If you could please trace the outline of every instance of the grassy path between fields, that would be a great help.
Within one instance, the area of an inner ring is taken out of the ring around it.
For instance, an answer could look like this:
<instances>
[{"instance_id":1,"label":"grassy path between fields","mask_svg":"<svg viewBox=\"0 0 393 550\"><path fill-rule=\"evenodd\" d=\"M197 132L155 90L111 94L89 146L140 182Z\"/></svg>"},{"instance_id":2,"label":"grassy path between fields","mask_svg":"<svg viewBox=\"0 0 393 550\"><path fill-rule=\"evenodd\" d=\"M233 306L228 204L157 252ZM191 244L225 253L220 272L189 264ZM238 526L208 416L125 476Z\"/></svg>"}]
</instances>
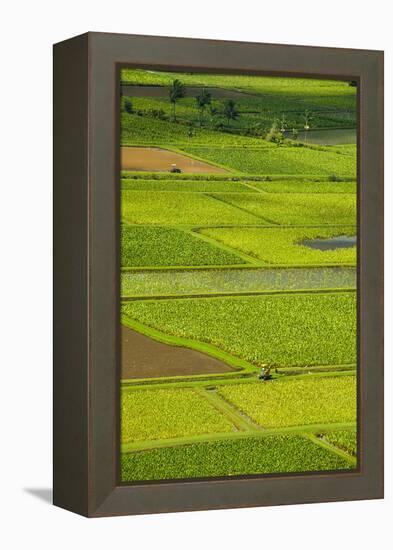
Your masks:
<instances>
[{"instance_id":1,"label":"grassy path between fields","mask_svg":"<svg viewBox=\"0 0 393 550\"><path fill-rule=\"evenodd\" d=\"M253 216L260 219L263 222L267 222L267 223L272 225L273 226L278 226L281 224L280 223L260 215L260 214L254 212L250 212L250 210L235 204L226 201L217 194L211 195L209 193L205 193L205 195L226 205L229 205L237 210L242 211L240 212L245 213Z\"/></svg>"},{"instance_id":2,"label":"grassy path between fields","mask_svg":"<svg viewBox=\"0 0 393 550\"><path fill-rule=\"evenodd\" d=\"M170 388L195 388L206 387L208 390L217 386L244 383L254 383L258 380L257 374L260 370L255 368L252 372L231 372L220 374L203 374L186 376L182 375L170 377L135 379L123 379L121 382L122 390L127 391L159 389ZM282 383L295 379L309 378L336 376L345 376L354 375L356 370L356 364L347 364L345 365L330 365L310 367L278 367L272 370L271 379L278 380Z\"/></svg>"},{"instance_id":3,"label":"grassy path between fields","mask_svg":"<svg viewBox=\"0 0 393 550\"><path fill-rule=\"evenodd\" d=\"M121 301L125 302L132 301L148 301L195 298L209 298L232 297L240 297L266 295L277 295L310 294L337 294L351 292L356 292L356 288L328 288L306 289L291 289L285 290L281 289L273 290L249 291L208 292L191 294L192 293L182 294L148 295L125 295L121 297Z\"/></svg>"},{"instance_id":4,"label":"grassy path between fields","mask_svg":"<svg viewBox=\"0 0 393 550\"><path fill-rule=\"evenodd\" d=\"M333 263L311 264L267 264L260 261L260 265L256 262L253 264L224 264L198 265L194 266L186 265L162 266L133 266L121 267L121 273L134 272L138 272L183 271L206 270L225 270L260 269L267 269L271 270L278 269L299 269L350 268L354 269L357 265L354 263Z\"/></svg>"},{"instance_id":5,"label":"grassy path between fields","mask_svg":"<svg viewBox=\"0 0 393 550\"><path fill-rule=\"evenodd\" d=\"M344 458L351 464L356 465L356 458L350 455L341 449L319 438L315 434L320 432L350 430L356 428L356 423L338 423L336 424L322 424L299 426L286 428L270 429L261 429L210 434L205 434L197 436L178 438L144 441L123 444L121 447L121 454L136 453L159 448L167 448L190 445L197 443L209 442L227 440L235 440L259 437L267 437L277 435L300 435L309 439L315 444L320 446Z\"/></svg>"},{"instance_id":6,"label":"grassy path between fields","mask_svg":"<svg viewBox=\"0 0 393 550\"><path fill-rule=\"evenodd\" d=\"M219 395L213 390L208 390L200 388L196 390L198 394L204 397L215 409L224 414L224 415L239 431L253 431L263 429L247 416L241 413L239 409Z\"/></svg>"}]
</instances>

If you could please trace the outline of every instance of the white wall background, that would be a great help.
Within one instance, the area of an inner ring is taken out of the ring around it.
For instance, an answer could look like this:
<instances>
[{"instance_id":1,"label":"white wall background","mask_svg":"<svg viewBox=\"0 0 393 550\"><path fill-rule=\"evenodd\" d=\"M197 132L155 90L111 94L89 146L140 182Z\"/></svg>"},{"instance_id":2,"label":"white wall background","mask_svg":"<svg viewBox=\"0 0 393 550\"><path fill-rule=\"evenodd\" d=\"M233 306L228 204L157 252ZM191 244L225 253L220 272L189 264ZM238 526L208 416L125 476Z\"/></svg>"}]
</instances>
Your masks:
<instances>
[{"instance_id":1,"label":"white wall background","mask_svg":"<svg viewBox=\"0 0 393 550\"><path fill-rule=\"evenodd\" d=\"M0 111L1 169L0 234L1 241L0 328L0 417L1 421L0 486L0 540L5 539L4 548L50 548L63 549L89 547L100 549L119 546L146 549L243 548L329 549L333 548L388 549L392 541L391 403L392 391L390 330L392 326L392 293L389 283L392 277L391 241L393 234L391 165L392 29L388 1L331 0L324 2L284 0L267 2L262 0L166 0L128 1L72 0L52 2L22 0L3 3L1 19ZM311 45L380 49L386 51L386 144L387 340L387 495L384 501L326 504L88 520L51 506L48 502L51 483L51 66L51 44L88 30Z\"/></svg>"}]
</instances>

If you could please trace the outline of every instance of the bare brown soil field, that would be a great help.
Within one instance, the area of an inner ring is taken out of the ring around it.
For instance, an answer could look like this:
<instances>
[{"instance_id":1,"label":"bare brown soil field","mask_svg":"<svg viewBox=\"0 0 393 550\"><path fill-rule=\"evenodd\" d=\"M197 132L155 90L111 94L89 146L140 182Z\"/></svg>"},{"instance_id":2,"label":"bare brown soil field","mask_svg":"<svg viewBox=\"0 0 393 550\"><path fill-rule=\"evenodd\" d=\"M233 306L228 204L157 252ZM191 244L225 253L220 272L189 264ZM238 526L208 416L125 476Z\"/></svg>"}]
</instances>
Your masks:
<instances>
[{"instance_id":1,"label":"bare brown soil field","mask_svg":"<svg viewBox=\"0 0 393 550\"><path fill-rule=\"evenodd\" d=\"M152 378L167 376L206 374L217 374L234 370L224 362L194 350L165 344L154 340L127 327L122 325L121 330L121 379Z\"/></svg>"},{"instance_id":2,"label":"bare brown soil field","mask_svg":"<svg viewBox=\"0 0 393 550\"><path fill-rule=\"evenodd\" d=\"M192 158L172 151L155 147L121 147L121 169L128 171L164 171L169 172L174 164L185 173L227 173L227 170Z\"/></svg>"}]
</instances>

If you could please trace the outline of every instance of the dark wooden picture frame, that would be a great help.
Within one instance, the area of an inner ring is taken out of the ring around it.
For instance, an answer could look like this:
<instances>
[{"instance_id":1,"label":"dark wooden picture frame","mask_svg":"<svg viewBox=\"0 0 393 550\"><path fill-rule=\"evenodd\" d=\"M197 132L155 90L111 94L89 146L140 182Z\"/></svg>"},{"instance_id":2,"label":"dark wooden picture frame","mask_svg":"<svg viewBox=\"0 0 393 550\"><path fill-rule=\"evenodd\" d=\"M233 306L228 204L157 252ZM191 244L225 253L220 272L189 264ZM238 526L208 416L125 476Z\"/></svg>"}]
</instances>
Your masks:
<instances>
[{"instance_id":1,"label":"dark wooden picture frame","mask_svg":"<svg viewBox=\"0 0 393 550\"><path fill-rule=\"evenodd\" d=\"M97 33L88 33L54 45L54 443L54 504L89 517L349 500L383 498L383 52L373 51ZM168 70L260 74L356 80L358 84L358 391L359 468L351 471L260 476L220 479L153 482L123 485L119 481L119 195L118 69L125 65Z\"/></svg>"}]
</instances>

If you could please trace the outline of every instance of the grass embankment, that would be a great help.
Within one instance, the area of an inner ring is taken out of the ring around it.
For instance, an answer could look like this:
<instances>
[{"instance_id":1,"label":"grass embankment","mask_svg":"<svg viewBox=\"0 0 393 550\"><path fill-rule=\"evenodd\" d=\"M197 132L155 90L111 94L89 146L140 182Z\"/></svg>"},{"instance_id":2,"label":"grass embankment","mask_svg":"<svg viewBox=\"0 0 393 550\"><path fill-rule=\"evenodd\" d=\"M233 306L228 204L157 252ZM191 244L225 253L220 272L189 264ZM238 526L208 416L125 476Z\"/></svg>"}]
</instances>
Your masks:
<instances>
[{"instance_id":1,"label":"grass embankment","mask_svg":"<svg viewBox=\"0 0 393 550\"><path fill-rule=\"evenodd\" d=\"M204 181L209 183L216 182L225 182L246 184L250 182L258 182L262 184L268 183L287 184L299 185L301 190L302 183L311 184L325 183L330 185L330 190L327 192L335 192L336 184L340 187L340 183L351 183L356 186L355 178L351 177L340 177L332 175L318 175L316 176L304 174L283 175L255 174L232 174L212 173L208 174L204 173L176 173L149 171L133 171L121 170L121 183L132 182L135 180L176 181L188 182L193 186L193 182ZM350 192L357 192L355 186ZM293 191L297 192L295 186Z\"/></svg>"}]
</instances>

